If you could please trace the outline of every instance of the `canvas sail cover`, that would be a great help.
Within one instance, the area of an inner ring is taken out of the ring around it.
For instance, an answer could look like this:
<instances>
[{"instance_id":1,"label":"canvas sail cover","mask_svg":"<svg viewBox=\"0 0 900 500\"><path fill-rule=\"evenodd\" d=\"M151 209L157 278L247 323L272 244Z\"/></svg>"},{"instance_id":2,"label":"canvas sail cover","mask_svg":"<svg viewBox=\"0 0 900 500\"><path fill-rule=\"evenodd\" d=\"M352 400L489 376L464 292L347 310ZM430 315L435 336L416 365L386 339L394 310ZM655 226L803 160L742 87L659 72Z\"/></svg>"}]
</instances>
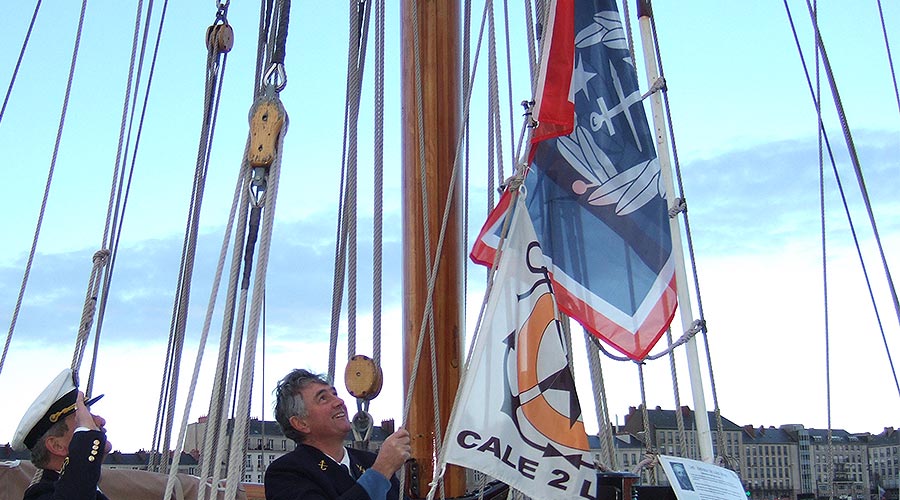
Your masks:
<instances>
[{"instance_id":1,"label":"canvas sail cover","mask_svg":"<svg viewBox=\"0 0 900 500\"><path fill-rule=\"evenodd\" d=\"M672 245L664 183L638 86L636 70L614 0L555 0L551 5L553 25L546 30L550 39L543 41L541 87L537 91L536 115L539 125L534 131L526 182L528 206L540 244L549 261L560 309L591 332L634 360L644 359L669 325L677 306ZM507 193L490 215L472 252L471 259L490 266L493 262L503 214L510 201ZM571 126L561 123L560 116L571 116ZM566 85L566 92L546 87Z\"/></svg>"},{"instance_id":2,"label":"canvas sail cover","mask_svg":"<svg viewBox=\"0 0 900 500\"><path fill-rule=\"evenodd\" d=\"M448 462L480 471L503 482L537 500L580 497L591 498L596 495L595 472L573 378L559 321L549 272L528 213L521 199L514 206L507 242L504 246L480 331L475 343L447 430L441 466Z\"/></svg>"}]
</instances>

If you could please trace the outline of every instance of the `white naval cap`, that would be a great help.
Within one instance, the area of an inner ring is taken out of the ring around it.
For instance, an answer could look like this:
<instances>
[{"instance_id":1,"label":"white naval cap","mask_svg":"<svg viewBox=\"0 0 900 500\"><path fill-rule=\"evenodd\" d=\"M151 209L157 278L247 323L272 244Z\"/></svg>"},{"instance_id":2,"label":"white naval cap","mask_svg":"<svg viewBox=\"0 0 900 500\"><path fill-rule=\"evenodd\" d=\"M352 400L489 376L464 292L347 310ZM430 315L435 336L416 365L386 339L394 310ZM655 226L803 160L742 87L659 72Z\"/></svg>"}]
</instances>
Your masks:
<instances>
[{"instance_id":1,"label":"white naval cap","mask_svg":"<svg viewBox=\"0 0 900 500\"><path fill-rule=\"evenodd\" d=\"M57 422L75 411L78 388L77 378L73 370L67 368L61 371L35 400L28 409L22 418L10 444L12 448L17 450L32 449L39 439ZM85 402L88 406L98 400L102 395Z\"/></svg>"}]
</instances>

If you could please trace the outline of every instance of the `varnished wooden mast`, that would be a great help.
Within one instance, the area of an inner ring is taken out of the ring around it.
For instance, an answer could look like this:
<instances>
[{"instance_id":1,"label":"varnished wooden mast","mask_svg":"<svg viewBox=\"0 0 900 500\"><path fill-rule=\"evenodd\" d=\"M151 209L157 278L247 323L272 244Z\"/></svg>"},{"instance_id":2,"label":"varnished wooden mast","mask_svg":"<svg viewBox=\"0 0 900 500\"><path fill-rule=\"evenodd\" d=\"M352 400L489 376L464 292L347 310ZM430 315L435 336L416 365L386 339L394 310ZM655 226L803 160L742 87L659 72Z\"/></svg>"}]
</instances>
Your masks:
<instances>
[{"instance_id":1,"label":"varnished wooden mast","mask_svg":"<svg viewBox=\"0 0 900 500\"><path fill-rule=\"evenodd\" d=\"M460 12L458 0L402 0L402 53L403 201L404 373L404 394L408 390L428 289L424 229L419 144L424 142L426 171L425 175L431 255L436 249L456 151L456 142L460 120ZM457 183L434 294L434 312L436 336L436 357L441 430L445 430L460 379L463 348L462 281L464 265L461 232L461 184ZM427 329L407 422L412 438L412 455L418 471L407 476L411 496L422 498L427 494L435 459L434 406L428 333ZM423 106L424 140L420 142L416 81L414 9L417 9L421 90ZM445 477L446 494L451 498L465 493L465 472L457 467L449 467Z\"/></svg>"}]
</instances>

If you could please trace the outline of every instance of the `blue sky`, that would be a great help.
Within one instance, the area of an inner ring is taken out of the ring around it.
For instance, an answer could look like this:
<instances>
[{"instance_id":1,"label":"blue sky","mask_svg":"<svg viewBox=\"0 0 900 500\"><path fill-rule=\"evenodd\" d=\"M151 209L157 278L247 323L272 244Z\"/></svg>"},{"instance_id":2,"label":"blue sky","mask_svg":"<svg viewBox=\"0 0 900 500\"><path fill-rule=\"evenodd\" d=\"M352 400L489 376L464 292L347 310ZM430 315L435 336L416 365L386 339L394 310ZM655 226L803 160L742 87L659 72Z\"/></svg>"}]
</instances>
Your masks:
<instances>
[{"instance_id":1,"label":"blue sky","mask_svg":"<svg viewBox=\"0 0 900 500\"><path fill-rule=\"evenodd\" d=\"M656 2L655 12L686 193L719 403L724 416L739 424L827 426L816 118L783 5L779 2ZM150 445L200 125L205 57L203 36L215 13L215 2L173 2L169 7L102 339L96 384L113 443L126 452ZM89 4L72 95L37 257L0 384L0 392L10 404L0 419L0 442L8 440L30 400L69 361L93 253L100 244L116 147L135 8L127 3L96 0ZM347 8L294 2L286 66L290 82L282 95L290 117L269 275L265 375L257 378L253 415L271 415L267 397L277 379L293 366L325 372L344 97ZM51 158L80 2L43 6L0 129L0 143L9 186L0 263L0 309L9 325ZM856 6L850 20L845 7L821 6L822 31L856 144L889 264L896 276L900 249L900 204L896 200L900 122L874 1ZM830 170L826 164L827 235L833 426L860 433L898 425L900 402ZM204 204L187 349L195 349L246 133L252 86L257 7L234 1L228 14L237 38L230 57ZM397 6L387 6L385 246L385 352L399 352L400 298L399 47ZM893 355L900 351L900 332L833 110L824 116ZM33 7L17 2L0 20L0 83L7 86ZM635 365L608 361L604 366L611 411L620 419L641 400ZM385 392L371 404L374 418L399 418L403 406L398 362L385 362ZM667 361L647 364L648 404L671 408L675 404ZM192 418L205 414L216 340L208 348ZM360 166L369 165L371 156L371 89L363 97ZM486 65L482 62L471 109L474 135L486 120L484 93ZM526 71L518 5L510 5L514 32L514 74ZM482 300L483 268L470 268L469 328ZM811 37L805 3L793 1L790 5L810 62ZM360 277L360 331L368 331L371 288L367 269ZM361 214L360 256L370 256L371 208ZM898 33L900 9L885 4L889 35ZM484 165L483 138L473 138L473 170ZM529 98L527 78L516 78L512 102ZM682 404L691 404L682 357L678 353ZM469 213L473 231L484 219L483 202ZM584 381L583 408L591 408L586 373L575 358ZM485 177L474 178L473 197L484 197ZM371 207L371 191L361 193L361 206ZM371 340L359 338L360 351L370 353ZM182 373L189 374L194 352L188 352ZM372 182L363 166L361 184ZM585 415L590 431L597 418ZM337 358L347 357L342 343Z\"/></svg>"}]
</instances>

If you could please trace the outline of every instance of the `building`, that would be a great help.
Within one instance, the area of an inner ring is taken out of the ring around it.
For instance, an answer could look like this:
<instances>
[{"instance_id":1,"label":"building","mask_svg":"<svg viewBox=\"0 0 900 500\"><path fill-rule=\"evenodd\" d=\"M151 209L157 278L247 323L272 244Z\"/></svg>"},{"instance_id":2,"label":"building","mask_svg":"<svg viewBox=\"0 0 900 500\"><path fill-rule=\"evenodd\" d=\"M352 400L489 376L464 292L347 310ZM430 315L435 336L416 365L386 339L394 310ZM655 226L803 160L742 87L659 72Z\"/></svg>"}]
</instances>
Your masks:
<instances>
[{"instance_id":1,"label":"building","mask_svg":"<svg viewBox=\"0 0 900 500\"><path fill-rule=\"evenodd\" d=\"M647 410L649 433L645 432L643 408L631 407L621 430L643 441L649 435L651 448L661 454L700 460L695 419L695 413L688 406L683 406L678 410L664 410L657 405L656 409ZM731 468L736 468L740 456L742 428L722 417L724 458ZM668 481L660 467L653 468L654 478L647 478L651 484L668 485ZM718 426L714 412L707 412L710 429L713 429L713 449L718 450L718 433L714 431ZM684 437L680 433L678 422L680 416L684 427Z\"/></svg>"},{"instance_id":2,"label":"building","mask_svg":"<svg viewBox=\"0 0 900 500\"><path fill-rule=\"evenodd\" d=\"M892 427L886 427L883 432L877 435L864 435L863 437L867 444L868 466L868 478L873 498L879 499L883 496L885 500L895 500L900 499L900 430L896 430Z\"/></svg>"},{"instance_id":3,"label":"building","mask_svg":"<svg viewBox=\"0 0 900 500\"><path fill-rule=\"evenodd\" d=\"M296 444L284 435L279 424L274 421L262 421L252 417L248 424L248 432L246 444L245 465L243 481L250 483L263 483L266 468L279 457L296 449ZM191 423L187 426L184 449L199 457L203 446L207 425L207 417L200 417L197 422ZM374 426L372 432L369 443L369 449L376 450L388 435L393 432L394 425L392 420L382 422L382 426ZM349 434L345 440L346 445L360 448L363 443L354 443L353 434ZM223 456L227 458L229 454L229 445L227 441L222 451ZM232 434L233 420L230 420L226 431L228 436ZM196 474L200 474L199 465Z\"/></svg>"},{"instance_id":4,"label":"building","mask_svg":"<svg viewBox=\"0 0 900 500\"><path fill-rule=\"evenodd\" d=\"M104 459L103 468L113 470L136 470L147 471L149 468L150 453L142 450L132 453L123 453L119 451L111 451ZM187 453L182 453L179 463L178 472L191 475L198 475L199 471L197 457ZM30 461L32 454L28 451L14 451L8 443L4 446L0 447L0 462L17 460ZM169 453L170 461L174 454Z\"/></svg>"},{"instance_id":5,"label":"building","mask_svg":"<svg viewBox=\"0 0 900 500\"><path fill-rule=\"evenodd\" d=\"M767 428L746 426L742 438L741 468L739 472L747 490L761 498L794 499L801 493L800 483L799 448L797 441L784 429L772 427Z\"/></svg>"}]
</instances>

